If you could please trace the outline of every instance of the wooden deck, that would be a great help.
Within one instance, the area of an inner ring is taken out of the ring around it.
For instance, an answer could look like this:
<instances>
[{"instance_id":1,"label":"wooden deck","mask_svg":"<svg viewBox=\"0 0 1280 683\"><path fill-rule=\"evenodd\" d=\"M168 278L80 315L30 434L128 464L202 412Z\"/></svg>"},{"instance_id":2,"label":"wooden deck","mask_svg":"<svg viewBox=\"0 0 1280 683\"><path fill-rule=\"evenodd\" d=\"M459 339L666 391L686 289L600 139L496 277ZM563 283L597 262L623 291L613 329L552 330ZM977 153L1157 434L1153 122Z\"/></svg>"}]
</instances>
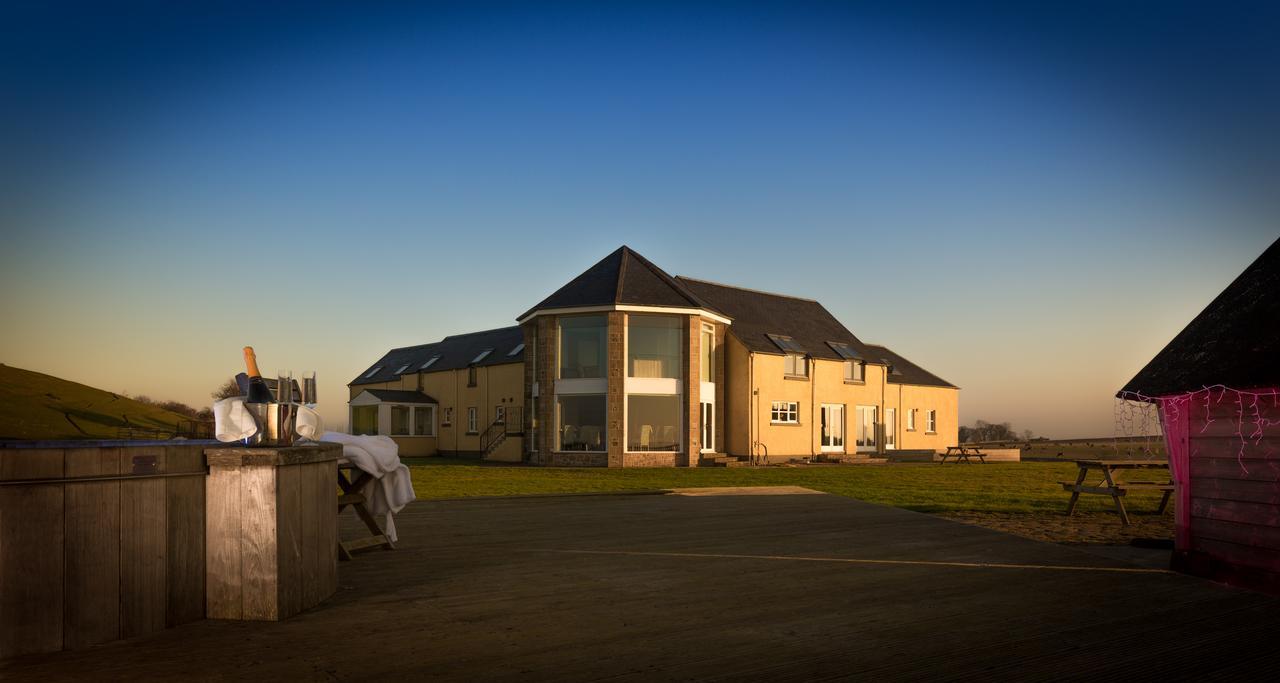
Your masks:
<instances>
[{"instance_id":1,"label":"wooden deck","mask_svg":"<svg viewBox=\"0 0 1280 683\"><path fill-rule=\"evenodd\" d=\"M202 622L85 651L29 656L0 664L0 680L122 679L391 680L430 678L459 680L718 679L810 680L823 677L1037 679L1102 675L1145 678L1243 674L1280 665L1274 638L1280 623L1280 600L1057 545L1040 543L942 519L828 495L622 495L418 502L400 515L398 550L365 554L341 565L339 593L325 604L282 623Z\"/></svg>"}]
</instances>

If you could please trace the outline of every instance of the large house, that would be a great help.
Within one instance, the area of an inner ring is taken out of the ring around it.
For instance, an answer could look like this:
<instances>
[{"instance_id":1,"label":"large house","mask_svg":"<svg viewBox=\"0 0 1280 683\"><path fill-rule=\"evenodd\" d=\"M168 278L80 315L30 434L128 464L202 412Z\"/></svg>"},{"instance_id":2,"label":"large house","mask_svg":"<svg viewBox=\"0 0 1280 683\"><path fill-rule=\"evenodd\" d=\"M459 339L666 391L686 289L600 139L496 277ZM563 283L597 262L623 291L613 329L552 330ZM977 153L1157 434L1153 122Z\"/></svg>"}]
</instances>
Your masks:
<instances>
[{"instance_id":1,"label":"large house","mask_svg":"<svg viewBox=\"0 0 1280 683\"><path fill-rule=\"evenodd\" d=\"M518 326L448 337L439 342L392 350L349 384L352 432L388 434L400 444L402 455L476 454L489 459L576 466L698 466L767 456L769 461L858 459L893 450L941 451L958 441L958 388L886 348L862 342L816 301L670 275L624 245L518 317Z\"/></svg>"}]
</instances>

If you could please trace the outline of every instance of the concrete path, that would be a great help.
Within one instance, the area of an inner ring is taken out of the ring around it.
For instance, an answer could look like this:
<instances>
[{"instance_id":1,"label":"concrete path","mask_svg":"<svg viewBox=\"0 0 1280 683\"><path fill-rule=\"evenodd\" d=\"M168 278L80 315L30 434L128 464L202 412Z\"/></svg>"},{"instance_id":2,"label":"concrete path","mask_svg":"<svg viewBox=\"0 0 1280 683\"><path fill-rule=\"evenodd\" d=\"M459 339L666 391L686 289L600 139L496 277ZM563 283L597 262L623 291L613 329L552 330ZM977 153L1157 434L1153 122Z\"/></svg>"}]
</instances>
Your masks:
<instances>
[{"instance_id":1,"label":"concrete path","mask_svg":"<svg viewBox=\"0 0 1280 683\"><path fill-rule=\"evenodd\" d=\"M281 680L710 680L931 679L1186 678L1210 673L1232 676L1275 669L1280 662L1280 601L1066 547L1041 543L933 517L827 495L616 496L465 500L415 503L400 516L401 550L366 554L341 566L339 595L322 606L280 624L205 621L134 641L0 664L0 681L86 679Z\"/></svg>"}]
</instances>

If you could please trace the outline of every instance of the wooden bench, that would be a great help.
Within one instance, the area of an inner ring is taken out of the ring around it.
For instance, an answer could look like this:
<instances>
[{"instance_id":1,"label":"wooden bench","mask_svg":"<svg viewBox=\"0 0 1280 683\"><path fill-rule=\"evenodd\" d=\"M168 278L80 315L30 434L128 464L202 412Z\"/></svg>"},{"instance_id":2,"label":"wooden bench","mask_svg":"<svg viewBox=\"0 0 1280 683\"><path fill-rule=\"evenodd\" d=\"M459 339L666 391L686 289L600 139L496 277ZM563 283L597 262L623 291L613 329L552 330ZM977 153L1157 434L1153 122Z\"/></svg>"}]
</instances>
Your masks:
<instances>
[{"instance_id":1,"label":"wooden bench","mask_svg":"<svg viewBox=\"0 0 1280 683\"><path fill-rule=\"evenodd\" d=\"M950 446L943 455L939 464L945 463L949 457L954 457L957 463L962 461L966 463L971 463L970 457L977 457L983 465L985 462L985 455L978 447Z\"/></svg>"},{"instance_id":2,"label":"wooden bench","mask_svg":"<svg viewBox=\"0 0 1280 683\"><path fill-rule=\"evenodd\" d=\"M367 506L367 498L363 492L366 486L373 481L372 475L357 468L346 457L338 460L338 484L342 491L338 498L338 511L339 515L347 506L352 507L370 533L370 536L347 540L339 539L338 553L340 559L350 561L356 551L381 547L387 550L395 550L394 544L381 528Z\"/></svg>"},{"instance_id":3,"label":"wooden bench","mask_svg":"<svg viewBox=\"0 0 1280 683\"><path fill-rule=\"evenodd\" d=\"M1114 471L1125 469L1168 469L1168 464L1154 461L1117 461L1082 460L1076 461L1079 471L1076 481L1058 481L1064 490L1072 493L1066 515L1073 515L1081 493L1089 494L1106 495L1112 497L1123 526L1130 526L1130 520L1123 499L1130 490L1156 490L1164 492L1156 514L1163 514L1175 487L1171 481L1137 481L1117 482L1113 476ZM1103 480L1096 485L1086 485L1084 482L1091 470L1100 470Z\"/></svg>"}]
</instances>

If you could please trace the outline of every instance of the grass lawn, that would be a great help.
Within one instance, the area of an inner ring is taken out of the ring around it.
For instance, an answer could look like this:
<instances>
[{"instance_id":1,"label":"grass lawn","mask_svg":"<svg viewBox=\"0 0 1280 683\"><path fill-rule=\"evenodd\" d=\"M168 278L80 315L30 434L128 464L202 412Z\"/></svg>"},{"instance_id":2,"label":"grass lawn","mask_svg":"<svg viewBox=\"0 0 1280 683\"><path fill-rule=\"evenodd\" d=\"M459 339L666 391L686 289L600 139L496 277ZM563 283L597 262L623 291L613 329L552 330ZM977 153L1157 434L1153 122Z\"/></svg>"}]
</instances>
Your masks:
<instances>
[{"instance_id":1,"label":"grass lawn","mask_svg":"<svg viewBox=\"0 0 1280 683\"><path fill-rule=\"evenodd\" d=\"M554 468L499 465L444 458L405 459L410 464L415 488L419 499L488 496L607 492L695 487L792 485L922 512L1064 513L1069 496L1056 481L1074 480L1078 469L1071 463L1038 462L975 464L913 464L806 467L650 469ZM1113 510L1110 498L1083 495L1079 508L1082 513ZM1126 503L1152 509L1159 500L1158 493L1128 496Z\"/></svg>"}]
</instances>

